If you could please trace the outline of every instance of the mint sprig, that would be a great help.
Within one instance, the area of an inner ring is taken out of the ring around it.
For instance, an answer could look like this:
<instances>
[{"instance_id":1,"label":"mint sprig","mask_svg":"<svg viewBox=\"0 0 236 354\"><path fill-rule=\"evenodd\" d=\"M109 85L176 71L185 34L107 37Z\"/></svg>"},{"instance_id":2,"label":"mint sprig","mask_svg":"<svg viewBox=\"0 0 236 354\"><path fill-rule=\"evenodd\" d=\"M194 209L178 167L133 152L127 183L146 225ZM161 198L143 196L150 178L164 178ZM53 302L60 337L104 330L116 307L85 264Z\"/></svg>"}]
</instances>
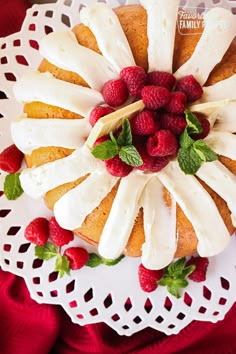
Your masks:
<instances>
[{"instance_id":1,"label":"mint sprig","mask_svg":"<svg viewBox=\"0 0 236 354\"><path fill-rule=\"evenodd\" d=\"M114 136L112 132L110 132L110 139L102 143L97 145L91 152L95 158L103 160L108 160L118 155L122 161L131 166L139 166L143 164L141 157L138 152L134 145L132 145L132 136L130 124L128 119L125 119L122 125L122 130L117 139Z\"/></svg>"},{"instance_id":2,"label":"mint sprig","mask_svg":"<svg viewBox=\"0 0 236 354\"><path fill-rule=\"evenodd\" d=\"M163 277L158 281L158 284L162 286L166 286L168 291L174 296L178 298L180 298L180 296L179 289L187 287L188 283L188 282L186 278L195 270L196 266L194 265L189 266L185 266L186 262L186 258L182 258L172 263L165 269Z\"/></svg>"},{"instance_id":3,"label":"mint sprig","mask_svg":"<svg viewBox=\"0 0 236 354\"><path fill-rule=\"evenodd\" d=\"M185 114L187 125L184 131L180 136L179 142L180 144L180 148L178 152L178 162L180 167L182 171L186 174L192 175L196 173L201 166L203 162L209 162L217 160L218 158L217 154L206 144L204 140L201 139L194 141L190 135L198 134L202 132L202 128L200 123L197 118L190 110L186 109Z\"/></svg>"},{"instance_id":4,"label":"mint sprig","mask_svg":"<svg viewBox=\"0 0 236 354\"><path fill-rule=\"evenodd\" d=\"M89 259L87 263L86 262L86 266L93 268L98 266L102 264L106 265L107 266L113 266L119 263L119 262L126 256L122 255L114 260L108 259L101 257L98 255L94 253L90 253L89 255Z\"/></svg>"},{"instance_id":5,"label":"mint sprig","mask_svg":"<svg viewBox=\"0 0 236 354\"><path fill-rule=\"evenodd\" d=\"M10 200L15 200L20 197L23 193L24 192L21 186L20 179L20 173L16 173L12 174L8 174L5 178L4 185L4 193L7 199Z\"/></svg>"}]
</instances>

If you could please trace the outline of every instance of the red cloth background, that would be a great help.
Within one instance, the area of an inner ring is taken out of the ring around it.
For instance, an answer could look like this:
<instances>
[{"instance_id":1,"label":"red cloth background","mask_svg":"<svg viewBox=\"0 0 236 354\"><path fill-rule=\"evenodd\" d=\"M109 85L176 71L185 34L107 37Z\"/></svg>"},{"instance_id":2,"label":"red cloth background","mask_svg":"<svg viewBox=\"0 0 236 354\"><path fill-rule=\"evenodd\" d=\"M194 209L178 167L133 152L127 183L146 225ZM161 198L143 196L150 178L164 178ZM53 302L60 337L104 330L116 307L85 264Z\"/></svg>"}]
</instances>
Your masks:
<instances>
[{"instance_id":1,"label":"red cloth background","mask_svg":"<svg viewBox=\"0 0 236 354\"><path fill-rule=\"evenodd\" d=\"M190 354L230 354L236 353L236 303L223 320L215 324L195 321L177 335L167 336L155 330L148 328L130 337L120 336L106 325L101 323L82 327L72 323L70 319L60 306L46 305L40 305L30 298L24 280L0 269L0 354L68 354L83 353L113 354L132 353L143 354L154 353L169 354L173 353ZM19 30L29 3L25 0L0 0L0 36L5 36Z\"/></svg>"}]
</instances>

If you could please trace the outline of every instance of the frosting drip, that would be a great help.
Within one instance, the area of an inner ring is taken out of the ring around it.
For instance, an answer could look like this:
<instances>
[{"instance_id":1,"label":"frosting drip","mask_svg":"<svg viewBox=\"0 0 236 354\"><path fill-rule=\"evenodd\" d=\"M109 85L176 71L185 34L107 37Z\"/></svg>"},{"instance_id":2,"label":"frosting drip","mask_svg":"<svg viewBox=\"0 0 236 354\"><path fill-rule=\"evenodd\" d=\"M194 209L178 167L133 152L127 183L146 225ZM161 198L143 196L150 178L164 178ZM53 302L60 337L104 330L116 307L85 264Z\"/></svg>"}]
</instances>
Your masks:
<instances>
[{"instance_id":1,"label":"frosting drip","mask_svg":"<svg viewBox=\"0 0 236 354\"><path fill-rule=\"evenodd\" d=\"M236 83L236 74L232 75L232 76L213 85L205 87L203 87L203 95L200 101L203 102L207 102L221 100L225 98L226 97L231 100L236 100L236 89L235 91Z\"/></svg>"},{"instance_id":2,"label":"frosting drip","mask_svg":"<svg viewBox=\"0 0 236 354\"><path fill-rule=\"evenodd\" d=\"M234 134L227 132L210 131L212 132L204 139L207 145L214 151L218 154L229 158L233 160L236 160L236 137Z\"/></svg>"},{"instance_id":3,"label":"frosting drip","mask_svg":"<svg viewBox=\"0 0 236 354\"><path fill-rule=\"evenodd\" d=\"M221 131L236 133L236 121L235 117L236 107L236 102L230 102L228 105L218 110L210 116L215 120L214 130Z\"/></svg>"}]
</instances>

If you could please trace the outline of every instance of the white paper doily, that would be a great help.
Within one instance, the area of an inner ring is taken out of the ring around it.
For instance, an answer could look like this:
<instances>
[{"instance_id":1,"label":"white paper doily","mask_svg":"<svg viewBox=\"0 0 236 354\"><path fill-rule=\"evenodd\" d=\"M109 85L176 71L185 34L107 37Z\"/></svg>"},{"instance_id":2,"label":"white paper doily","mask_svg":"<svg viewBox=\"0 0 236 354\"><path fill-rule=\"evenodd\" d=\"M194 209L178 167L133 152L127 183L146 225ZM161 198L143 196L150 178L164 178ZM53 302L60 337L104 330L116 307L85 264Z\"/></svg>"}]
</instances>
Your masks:
<instances>
[{"instance_id":1,"label":"white paper doily","mask_svg":"<svg viewBox=\"0 0 236 354\"><path fill-rule=\"evenodd\" d=\"M24 238L24 228L34 217L41 216L49 217L50 213L44 205L43 201L34 201L24 195L14 202L6 200L2 192L5 173L0 174L0 265L3 269L24 277L33 299L40 303L60 304L70 316L72 321L81 325L103 321L122 335L130 335L146 327L152 327L168 334L176 334L193 320L211 321L215 322L223 318L235 301L236 287L236 259L235 255L236 245L236 238L232 237L230 245L224 253L216 257L211 258L206 282L202 283L189 282L189 286L184 290L180 299L176 299L167 292L165 288L159 287L155 292L148 294L141 291L138 282L137 270L141 259L131 259L127 257L114 267L107 267L103 265L93 269L86 267L78 271L71 271L71 276L66 276L60 280L54 272L54 260L43 262L34 259L34 246L29 244ZM0 151L12 143L10 132L10 123L22 110L22 106L15 102L12 92L12 87L15 81L27 70L36 68L41 60L37 50L39 41L44 35L52 30L65 30L69 26L73 27L79 20L79 11L82 6L94 2L93 0L59 0L56 4L36 5L28 11L21 31L4 39L0 39L0 89L9 98L0 100ZM213 1L204 1L205 7L211 7L215 5L234 8L235 1ZM90 251L94 251L93 247L86 244L77 238L69 245L82 245ZM106 0L110 5L117 6L125 2L120 0ZM183 5L196 6L197 1L183 1ZM129 4L138 2L130 0Z\"/></svg>"}]
</instances>

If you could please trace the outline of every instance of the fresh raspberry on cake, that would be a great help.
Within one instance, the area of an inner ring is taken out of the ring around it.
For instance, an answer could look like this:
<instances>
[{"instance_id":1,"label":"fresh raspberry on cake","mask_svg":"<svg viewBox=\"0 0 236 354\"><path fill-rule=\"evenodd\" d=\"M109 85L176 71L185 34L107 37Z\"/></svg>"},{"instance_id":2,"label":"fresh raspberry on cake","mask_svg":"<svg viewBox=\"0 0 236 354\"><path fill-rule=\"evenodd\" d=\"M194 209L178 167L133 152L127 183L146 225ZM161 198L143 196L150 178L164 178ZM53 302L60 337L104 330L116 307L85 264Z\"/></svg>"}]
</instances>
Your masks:
<instances>
[{"instance_id":1,"label":"fresh raspberry on cake","mask_svg":"<svg viewBox=\"0 0 236 354\"><path fill-rule=\"evenodd\" d=\"M155 157L153 161L152 167L150 169L151 172L158 172L164 168L165 167L166 167L170 160L170 156L165 156L161 157Z\"/></svg>"},{"instance_id":2,"label":"fresh raspberry on cake","mask_svg":"<svg viewBox=\"0 0 236 354\"><path fill-rule=\"evenodd\" d=\"M102 137L97 139L94 144L93 147L94 147L108 140L110 140L110 137L107 135L106 135Z\"/></svg>"},{"instance_id":3,"label":"fresh raspberry on cake","mask_svg":"<svg viewBox=\"0 0 236 354\"><path fill-rule=\"evenodd\" d=\"M176 154L178 150L178 142L175 136L170 130L162 129L158 131L156 131L156 132L153 136L149 137L147 143L147 152L152 156L163 156L176 155Z\"/></svg>"},{"instance_id":4,"label":"fresh raspberry on cake","mask_svg":"<svg viewBox=\"0 0 236 354\"><path fill-rule=\"evenodd\" d=\"M169 90L164 87L149 85L151 86L146 86L142 89L141 94L144 103L146 108L149 109L153 110L157 110L164 107L168 104L170 98L170 94Z\"/></svg>"},{"instance_id":5,"label":"fresh raspberry on cake","mask_svg":"<svg viewBox=\"0 0 236 354\"><path fill-rule=\"evenodd\" d=\"M73 240L74 236L72 231L64 229L59 225L54 216L50 219L49 224L49 232L52 242L58 246L62 246L69 243L69 242Z\"/></svg>"},{"instance_id":6,"label":"fresh raspberry on cake","mask_svg":"<svg viewBox=\"0 0 236 354\"><path fill-rule=\"evenodd\" d=\"M16 146L17 145L12 144L1 152L0 157L0 169L9 173L15 173L20 169L24 155Z\"/></svg>"},{"instance_id":7,"label":"fresh raspberry on cake","mask_svg":"<svg viewBox=\"0 0 236 354\"><path fill-rule=\"evenodd\" d=\"M167 88L170 92L174 87L176 82L176 78L171 74L167 72L158 71L154 71L147 74L147 84L150 85L159 86Z\"/></svg>"},{"instance_id":8,"label":"fresh raspberry on cake","mask_svg":"<svg viewBox=\"0 0 236 354\"><path fill-rule=\"evenodd\" d=\"M143 162L144 163L140 166L136 166L136 170L137 169L144 171L151 170L155 159L154 157L149 155L147 152L146 145L142 144L143 145L139 144L141 145L137 145L136 148L138 150L139 154L140 155Z\"/></svg>"},{"instance_id":9,"label":"fresh raspberry on cake","mask_svg":"<svg viewBox=\"0 0 236 354\"><path fill-rule=\"evenodd\" d=\"M104 106L97 106L91 111L89 119L89 123L91 124L92 128L100 118L104 116L113 112L115 111L110 107Z\"/></svg>"},{"instance_id":10,"label":"fresh raspberry on cake","mask_svg":"<svg viewBox=\"0 0 236 354\"><path fill-rule=\"evenodd\" d=\"M180 114L184 113L186 106L187 99L186 95L182 92L178 91L174 92L171 92L170 95L170 99L168 103L165 108L166 108L167 112L178 114Z\"/></svg>"},{"instance_id":11,"label":"fresh raspberry on cake","mask_svg":"<svg viewBox=\"0 0 236 354\"><path fill-rule=\"evenodd\" d=\"M193 75L188 75L179 80L176 85L176 90L179 91L183 92L187 97L187 100L190 102L200 99L203 93L203 90L201 86L198 82Z\"/></svg>"},{"instance_id":12,"label":"fresh raspberry on cake","mask_svg":"<svg viewBox=\"0 0 236 354\"><path fill-rule=\"evenodd\" d=\"M144 86L146 82L147 76L143 68L139 66L131 66L129 67L123 68L120 73L120 75L121 79L125 82L128 88L129 92L132 96L139 96L141 93L141 91Z\"/></svg>"},{"instance_id":13,"label":"fresh raspberry on cake","mask_svg":"<svg viewBox=\"0 0 236 354\"><path fill-rule=\"evenodd\" d=\"M102 91L103 96L105 101L109 106L116 107L120 106L125 103L129 96L129 92L127 86L123 80L119 79L115 80L110 80L104 84Z\"/></svg>"},{"instance_id":14,"label":"fresh raspberry on cake","mask_svg":"<svg viewBox=\"0 0 236 354\"><path fill-rule=\"evenodd\" d=\"M89 255L86 249L79 247L69 247L71 248L67 248L64 252L64 256L66 256L67 257L69 261L70 269L75 270L82 268L84 266L85 266L89 259Z\"/></svg>"},{"instance_id":15,"label":"fresh raspberry on cake","mask_svg":"<svg viewBox=\"0 0 236 354\"><path fill-rule=\"evenodd\" d=\"M204 257L199 257L199 256L197 257L191 257L188 262L187 260L186 266L195 265L196 267L196 269L188 276L189 278L190 279L196 282L201 282L206 280L206 276L209 263L209 262L208 258Z\"/></svg>"},{"instance_id":16,"label":"fresh raspberry on cake","mask_svg":"<svg viewBox=\"0 0 236 354\"><path fill-rule=\"evenodd\" d=\"M162 129L167 129L171 131L176 135L178 135L182 133L187 125L186 120L183 116L171 113L164 113L160 115L160 125Z\"/></svg>"},{"instance_id":17,"label":"fresh raspberry on cake","mask_svg":"<svg viewBox=\"0 0 236 354\"><path fill-rule=\"evenodd\" d=\"M151 270L144 267L143 264L140 264L138 268L138 277L140 286L143 291L148 292L152 292L156 290L158 286L158 280L160 280L162 278L163 274L163 270Z\"/></svg>"},{"instance_id":18,"label":"fresh raspberry on cake","mask_svg":"<svg viewBox=\"0 0 236 354\"><path fill-rule=\"evenodd\" d=\"M133 167L129 165L128 165L120 159L118 155L113 158L105 161L105 165L108 172L112 175L118 177L124 177L126 176L132 171Z\"/></svg>"},{"instance_id":19,"label":"fresh raspberry on cake","mask_svg":"<svg viewBox=\"0 0 236 354\"><path fill-rule=\"evenodd\" d=\"M154 119L154 112L147 110L142 110L144 111L140 112L132 118L130 122L132 134L139 135L150 135L155 133L156 129L156 125Z\"/></svg>"},{"instance_id":20,"label":"fresh raspberry on cake","mask_svg":"<svg viewBox=\"0 0 236 354\"><path fill-rule=\"evenodd\" d=\"M209 134L210 130L210 123L206 117L202 114L197 112L198 113L194 113L194 114L200 123L202 128L202 132L198 134L193 134L191 137L195 140L203 139Z\"/></svg>"},{"instance_id":21,"label":"fresh raspberry on cake","mask_svg":"<svg viewBox=\"0 0 236 354\"><path fill-rule=\"evenodd\" d=\"M43 246L47 243L49 236L49 223L47 219L42 217L36 217L38 218L33 219L26 227L24 234L25 238L29 241L39 246Z\"/></svg>"}]
</instances>

